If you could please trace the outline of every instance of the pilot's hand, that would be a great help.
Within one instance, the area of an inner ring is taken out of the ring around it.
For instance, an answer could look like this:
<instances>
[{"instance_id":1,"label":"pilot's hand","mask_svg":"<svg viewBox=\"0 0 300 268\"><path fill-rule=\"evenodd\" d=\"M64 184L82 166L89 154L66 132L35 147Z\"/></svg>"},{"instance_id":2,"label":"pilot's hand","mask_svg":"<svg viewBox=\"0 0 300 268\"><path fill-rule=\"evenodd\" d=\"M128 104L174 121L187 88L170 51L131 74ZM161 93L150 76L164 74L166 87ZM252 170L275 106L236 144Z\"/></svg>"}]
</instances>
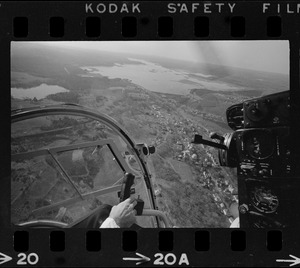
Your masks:
<instances>
[{"instance_id":1,"label":"pilot's hand","mask_svg":"<svg viewBox=\"0 0 300 268\"><path fill-rule=\"evenodd\" d=\"M119 227L123 228L127 228L131 226L132 224L136 222L135 216L137 211L133 208L135 207L137 203L134 199L129 198L115 206L112 207L109 217L114 219L114 220Z\"/></svg>"}]
</instances>

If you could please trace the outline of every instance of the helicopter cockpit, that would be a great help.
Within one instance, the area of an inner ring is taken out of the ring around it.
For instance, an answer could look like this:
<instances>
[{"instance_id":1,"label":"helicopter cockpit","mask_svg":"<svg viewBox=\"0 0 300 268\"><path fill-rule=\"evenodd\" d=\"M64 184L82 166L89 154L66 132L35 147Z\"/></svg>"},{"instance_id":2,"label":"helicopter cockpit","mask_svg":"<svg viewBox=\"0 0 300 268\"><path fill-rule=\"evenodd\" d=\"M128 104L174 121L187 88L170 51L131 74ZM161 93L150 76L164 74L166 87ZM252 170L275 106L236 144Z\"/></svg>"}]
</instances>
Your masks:
<instances>
[{"instance_id":1,"label":"helicopter cockpit","mask_svg":"<svg viewBox=\"0 0 300 268\"><path fill-rule=\"evenodd\" d=\"M144 228L172 227L165 213L158 209L153 185L147 164L147 157L155 152L155 148L142 143L135 143L124 129L112 118L84 107L72 104L63 104L52 106L36 107L13 110L11 116L11 223L17 226L34 227L54 227L71 228L86 219L102 205L116 205L129 197L133 197L140 202L137 211L137 225ZM203 139L201 135L196 134L192 143L211 146L218 149L219 161L220 166L237 168L239 211L240 227L252 227L256 228L293 226L298 224L294 219L298 204L292 201L299 191L299 184L292 172L289 111L289 92L285 91L245 101L227 108L227 121L233 132L221 135L216 133L211 134L212 141Z\"/></svg>"},{"instance_id":2,"label":"helicopter cockpit","mask_svg":"<svg viewBox=\"0 0 300 268\"><path fill-rule=\"evenodd\" d=\"M164 213L157 209L150 175L146 163L148 155L154 152L154 147L149 147L145 144L136 144L115 120L105 115L77 105L68 104L51 106L27 108L12 111L11 116L11 223L17 226L30 227L53 227L70 228L87 217L103 204L115 205L119 203L124 194L133 196L143 203L142 208L137 217L137 224L141 227L151 228L156 227L170 227L168 220ZM129 184L123 180L126 174L132 174L134 180Z\"/></svg>"}]
</instances>

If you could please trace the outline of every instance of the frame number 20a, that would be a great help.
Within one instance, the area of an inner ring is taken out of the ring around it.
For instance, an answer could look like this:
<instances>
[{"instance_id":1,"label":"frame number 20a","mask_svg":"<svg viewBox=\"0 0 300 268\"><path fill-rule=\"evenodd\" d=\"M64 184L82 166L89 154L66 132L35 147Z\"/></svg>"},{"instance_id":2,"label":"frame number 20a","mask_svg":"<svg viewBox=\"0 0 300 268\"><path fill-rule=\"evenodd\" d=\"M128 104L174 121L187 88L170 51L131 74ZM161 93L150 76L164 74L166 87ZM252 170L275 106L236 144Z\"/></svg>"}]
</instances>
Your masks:
<instances>
[{"instance_id":1,"label":"frame number 20a","mask_svg":"<svg viewBox=\"0 0 300 268\"><path fill-rule=\"evenodd\" d=\"M23 253L19 253L18 255L19 259L17 263L17 265L25 265L29 264L30 265L34 265L38 263L39 259L38 255L35 253L31 253L27 255L28 254Z\"/></svg>"},{"instance_id":2,"label":"frame number 20a","mask_svg":"<svg viewBox=\"0 0 300 268\"><path fill-rule=\"evenodd\" d=\"M157 259L155 259L153 264L156 265L189 265L189 262L186 253L182 253L180 257L181 258L177 258L175 254L171 253L169 253L165 255L161 253L157 253L153 256Z\"/></svg>"}]
</instances>

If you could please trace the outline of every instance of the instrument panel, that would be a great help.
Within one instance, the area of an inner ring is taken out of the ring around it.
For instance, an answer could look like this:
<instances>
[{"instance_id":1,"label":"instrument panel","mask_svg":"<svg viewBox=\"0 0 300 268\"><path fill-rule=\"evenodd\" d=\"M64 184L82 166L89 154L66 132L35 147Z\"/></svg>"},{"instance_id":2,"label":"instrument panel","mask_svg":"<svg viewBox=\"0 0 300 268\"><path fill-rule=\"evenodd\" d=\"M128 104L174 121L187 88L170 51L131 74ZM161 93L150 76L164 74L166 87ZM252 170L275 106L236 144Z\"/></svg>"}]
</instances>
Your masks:
<instances>
[{"instance_id":1,"label":"instrument panel","mask_svg":"<svg viewBox=\"0 0 300 268\"><path fill-rule=\"evenodd\" d=\"M252 129L235 131L236 140L238 163L239 174L252 177L274 177L278 176L285 177L290 175L291 168L290 157L290 142L289 137L290 127L277 127L279 128L259 129Z\"/></svg>"},{"instance_id":2,"label":"instrument panel","mask_svg":"<svg viewBox=\"0 0 300 268\"><path fill-rule=\"evenodd\" d=\"M290 102L289 91L284 91L286 92L282 92L265 96L247 101L243 102L244 127L247 128L268 127L285 126L289 125L290 109Z\"/></svg>"},{"instance_id":3,"label":"instrument panel","mask_svg":"<svg viewBox=\"0 0 300 268\"><path fill-rule=\"evenodd\" d=\"M207 144L219 149L219 162L221 166L237 168L238 182L239 207L240 223L242 227L256 227L260 228L269 227L285 227L286 223L293 224L293 219L287 219L287 213L286 208L291 208L296 206L291 200L290 196L298 195L300 184L295 184L295 180L291 171L291 149L292 144L290 136L290 102L289 91L282 92L268 95L258 98L251 99L232 106L227 109L226 113L228 125L234 131L223 135L215 134L211 135L212 140L218 137L219 143L210 145L207 141L202 141L198 143Z\"/></svg>"},{"instance_id":4,"label":"instrument panel","mask_svg":"<svg viewBox=\"0 0 300 268\"><path fill-rule=\"evenodd\" d=\"M232 144L228 145L227 156L232 158L236 157L236 161L231 162L236 163L238 178L239 205L241 226L261 228L270 227L284 227L287 222L294 222L290 219L287 219L286 212L286 208L293 206L287 197L292 194L291 182L291 161L290 157L291 153L290 126L289 119L290 115L289 92L287 91L245 101L245 102L235 105L227 109L227 115L228 125L235 131L232 135L231 141L235 145L234 150Z\"/></svg>"},{"instance_id":5,"label":"instrument panel","mask_svg":"<svg viewBox=\"0 0 300 268\"><path fill-rule=\"evenodd\" d=\"M249 155L251 157L254 159L266 159L273 155L274 152L276 148L276 141L271 131L267 129L262 130L258 129L260 130L255 130L248 132L245 133L244 138L243 144L245 148L245 150Z\"/></svg>"},{"instance_id":6,"label":"instrument panel","mask_svg":"<svg viewBox=\"0 0 300 268\"><path fill-rule=\"evenodd\" d=\"M290 122L290 102L289 91L286 91L278 93L272 94L258 98L252 99L239 104L233 105L227 109L226 114L228 124L231 129L235 130L251 128L268 127L284 126L288 126Z\"/></svg>"}]
</instances>

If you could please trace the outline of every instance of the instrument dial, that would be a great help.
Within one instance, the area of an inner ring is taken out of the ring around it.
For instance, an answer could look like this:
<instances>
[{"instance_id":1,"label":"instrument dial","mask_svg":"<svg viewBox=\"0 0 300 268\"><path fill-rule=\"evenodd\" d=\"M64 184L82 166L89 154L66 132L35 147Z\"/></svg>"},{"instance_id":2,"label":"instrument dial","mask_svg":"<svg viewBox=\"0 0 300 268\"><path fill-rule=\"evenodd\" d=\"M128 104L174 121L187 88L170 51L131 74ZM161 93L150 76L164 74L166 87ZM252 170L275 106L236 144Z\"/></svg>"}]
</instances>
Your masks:
<instances>
[{"instance_id":1,"label":"instrument dial","mask_svg":"<svg viewBox=\"0 0 300 268\"><path fill-rule=\"evenodd\" d=\"M245 104L245 109L246 115L249 120L253 122L260 122L265 120L269 113L269 108L266 104L265 102L259 101L258 100L248 103Z\"/></svg>"},{"instance_id":2,"label":"instrument dial","mask_svg":"<svg viewBox=\"0 0 300 268\"><path fill-rule=\"evenodd\" d=\"M257 159L264 159L270 157L273 153L276 146L275 145L274 139L271 132L263 130L264 131L259 130L261 131L252 131L245 134L244 142L245 144L245 148L249 155L254 158Z\"/></svg>"},{"instance_id":3,"label":"instrument dial","mask_svg":"<svg viewBox=\"0 0 300 268\"><path fill-rule=\"evenodd\" d=\"M255 187L253 191L251 192L250 196L253 206L259 211L265 213L273 213L277 210L279 203L278 197L269 189L268 189L263 186L261 187Z\"/></svg>"}]
</instances>

